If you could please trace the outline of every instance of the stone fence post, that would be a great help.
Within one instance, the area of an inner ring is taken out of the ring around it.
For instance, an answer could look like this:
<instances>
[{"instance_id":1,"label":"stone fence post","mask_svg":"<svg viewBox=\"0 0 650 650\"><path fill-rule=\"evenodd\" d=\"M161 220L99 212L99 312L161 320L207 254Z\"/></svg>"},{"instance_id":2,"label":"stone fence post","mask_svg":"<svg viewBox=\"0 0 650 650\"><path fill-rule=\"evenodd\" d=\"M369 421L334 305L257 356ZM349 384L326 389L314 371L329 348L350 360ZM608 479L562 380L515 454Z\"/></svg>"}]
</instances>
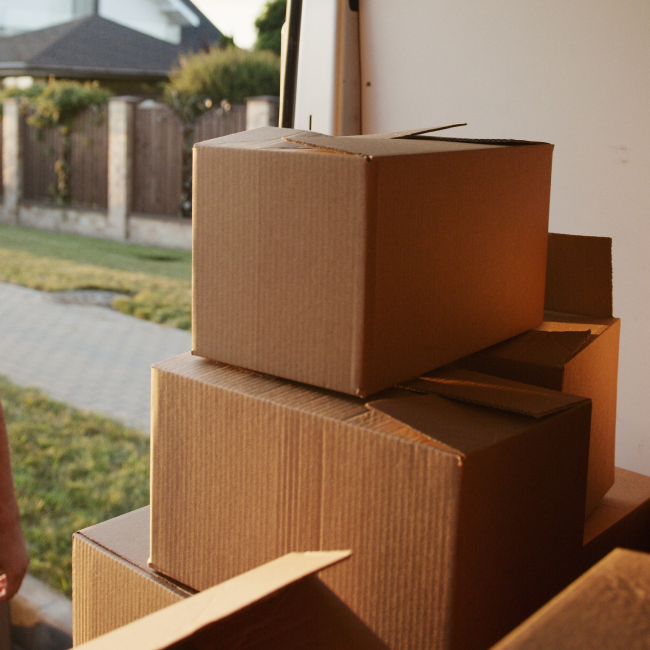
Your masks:
<instances>
[{"instance_id":1,"label":"stone fence post","mask_svg":"<svg viewBox=\"0 0 650 650\"><path fill-rule=\"evenodd\" d=\"M108 112L108 205L107 236L113 239L125 241L128 237L128 216L131 211L133 196L133 161L135 118L135 112L136 106L142 99L134 97L117 97L109 99Z\"/></svg>"},{"instance_id":2,"label":"stone fence post","mask_svg":"<svg viewBox=\"0 0 650 650\"><path fill-rule=\"evenodd\" d=\"M19 217L19 210L23 192L23 163L20 114L20 104L18 99L13 98L3 100L2 135L2 168L3 190L3 222L17 225Z\"/></svg>"},{"instance_id":3,"label":"stone fence post","mask_svg":"<svg viewBox=\"0 0 650 650\"><path fill-rule=\"evenodd\" d=\"M279 112L279 97L271 96L259 96L246 98L246 130L268 126L278 126Z\"/></svg>"}]
</instances>

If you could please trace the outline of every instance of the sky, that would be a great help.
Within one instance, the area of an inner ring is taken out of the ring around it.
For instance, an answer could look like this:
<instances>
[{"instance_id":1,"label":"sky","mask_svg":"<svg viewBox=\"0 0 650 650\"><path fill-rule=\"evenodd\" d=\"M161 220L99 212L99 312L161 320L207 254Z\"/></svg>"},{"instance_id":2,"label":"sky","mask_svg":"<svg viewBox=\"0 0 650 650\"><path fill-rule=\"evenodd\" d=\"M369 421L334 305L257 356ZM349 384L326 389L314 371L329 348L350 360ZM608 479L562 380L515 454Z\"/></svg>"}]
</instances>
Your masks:
<instances>
[{"instance_id":1,"label":"sky","mask_svg":"<svg viewBox=\"0 0 650 650\"><path fill-rule=\"evenodd\" d=\"M267 0L193 0L194 4L211 20L222 33L234 37L236 45L243 48L251 48L256 38L256 31L254 25L254 21L261 12Z\"/></svg>"}]
</instances>

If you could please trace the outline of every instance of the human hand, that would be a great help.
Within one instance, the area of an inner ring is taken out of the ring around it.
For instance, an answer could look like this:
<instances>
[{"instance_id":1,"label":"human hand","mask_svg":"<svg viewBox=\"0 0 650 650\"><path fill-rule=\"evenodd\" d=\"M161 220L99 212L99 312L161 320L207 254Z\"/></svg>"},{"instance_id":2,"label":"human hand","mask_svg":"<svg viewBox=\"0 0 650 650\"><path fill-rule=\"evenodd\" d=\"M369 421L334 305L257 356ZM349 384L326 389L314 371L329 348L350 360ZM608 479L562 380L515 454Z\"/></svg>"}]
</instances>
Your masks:
<instances>
[{"instance_id":1,"label":"human hand","mask_svg":"<svg viewBox=\"0 0 650 650\"><path fill-rule=\"evenodd\" d=\"M19 589L27 569L29 558L19 520L12 524L0 523L0 603L10 599Z\"/></svg>"}]
</instances>

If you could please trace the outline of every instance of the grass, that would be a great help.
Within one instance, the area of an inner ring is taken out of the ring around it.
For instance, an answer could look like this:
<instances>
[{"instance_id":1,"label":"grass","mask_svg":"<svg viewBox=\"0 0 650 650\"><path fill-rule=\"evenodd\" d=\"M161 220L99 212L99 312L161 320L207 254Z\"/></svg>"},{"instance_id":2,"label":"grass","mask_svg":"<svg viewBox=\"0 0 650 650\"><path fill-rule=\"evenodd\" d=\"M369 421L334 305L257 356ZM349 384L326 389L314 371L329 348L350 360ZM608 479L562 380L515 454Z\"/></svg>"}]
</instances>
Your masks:
<instances>
[{"instance_id":1,"label":"grass","mask_svg":"<svg viewBox=\"0 0 650 650\"><path fill-rule=\"evenodd\" d=\"M118 292L122 295L113 298L113 307L122 312L144 319L184 329L191 328L191 253L152 248L8 226L0 226L0 282L6 282L44 291L55 291L85 289L97 289ZM163 261L165 254L172 261Z\"/></svg>"},{"instance_id":2,"label":"grass","mask_svg":"<svg viewBox=\"0 0 650 650\"><path fill-rule=\"evenodd\" d=\"M135 244L109 241L72 235L5 225L0 225L0 248L8 250L21 251L37 256L50 258L83 264L89 264L109 269L145 274L189 282L191 278L191 252L143 246Z\"/></svg>"},{"instance_id":3,"label":"grass","mask_svg":"<svg viewBox=\"0 0 650 650\"><path fill-rule=\"evenodd\" d=\"M11 451L15 485L22 516L22 523L30 554L29 572L69 597L71 593L71 535L76 531L144 506L149 502L149 439L141 433L108 418L80 411L50 399L37 389L19 388L0 375L0 397L3 403Z\"/></svg>"}]
</instances>

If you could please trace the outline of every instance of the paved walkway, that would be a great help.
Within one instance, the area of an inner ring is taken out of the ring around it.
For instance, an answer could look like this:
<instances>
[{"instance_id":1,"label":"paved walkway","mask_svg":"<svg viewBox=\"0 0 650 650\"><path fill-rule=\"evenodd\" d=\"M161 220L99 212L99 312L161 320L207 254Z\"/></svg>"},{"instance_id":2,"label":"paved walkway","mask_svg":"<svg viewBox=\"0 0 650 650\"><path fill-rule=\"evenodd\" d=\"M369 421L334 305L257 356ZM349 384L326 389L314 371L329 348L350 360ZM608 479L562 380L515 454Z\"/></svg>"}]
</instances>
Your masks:
<instances>
[{"instance_id":1,"label":"paved walkway","mask_svg":"<svg viewBox=\"0 0 650 650\"><path fill-rule=\"evenodd\" d=\"M48 294L21 287L0 283L0 373L19 385L40 387L51 396L78 408L108 415L149 433L150 387L150 364L191 349L191 335L187 332L137 319L104 307L56 303Z\"/></svg>"}]
</instances>

